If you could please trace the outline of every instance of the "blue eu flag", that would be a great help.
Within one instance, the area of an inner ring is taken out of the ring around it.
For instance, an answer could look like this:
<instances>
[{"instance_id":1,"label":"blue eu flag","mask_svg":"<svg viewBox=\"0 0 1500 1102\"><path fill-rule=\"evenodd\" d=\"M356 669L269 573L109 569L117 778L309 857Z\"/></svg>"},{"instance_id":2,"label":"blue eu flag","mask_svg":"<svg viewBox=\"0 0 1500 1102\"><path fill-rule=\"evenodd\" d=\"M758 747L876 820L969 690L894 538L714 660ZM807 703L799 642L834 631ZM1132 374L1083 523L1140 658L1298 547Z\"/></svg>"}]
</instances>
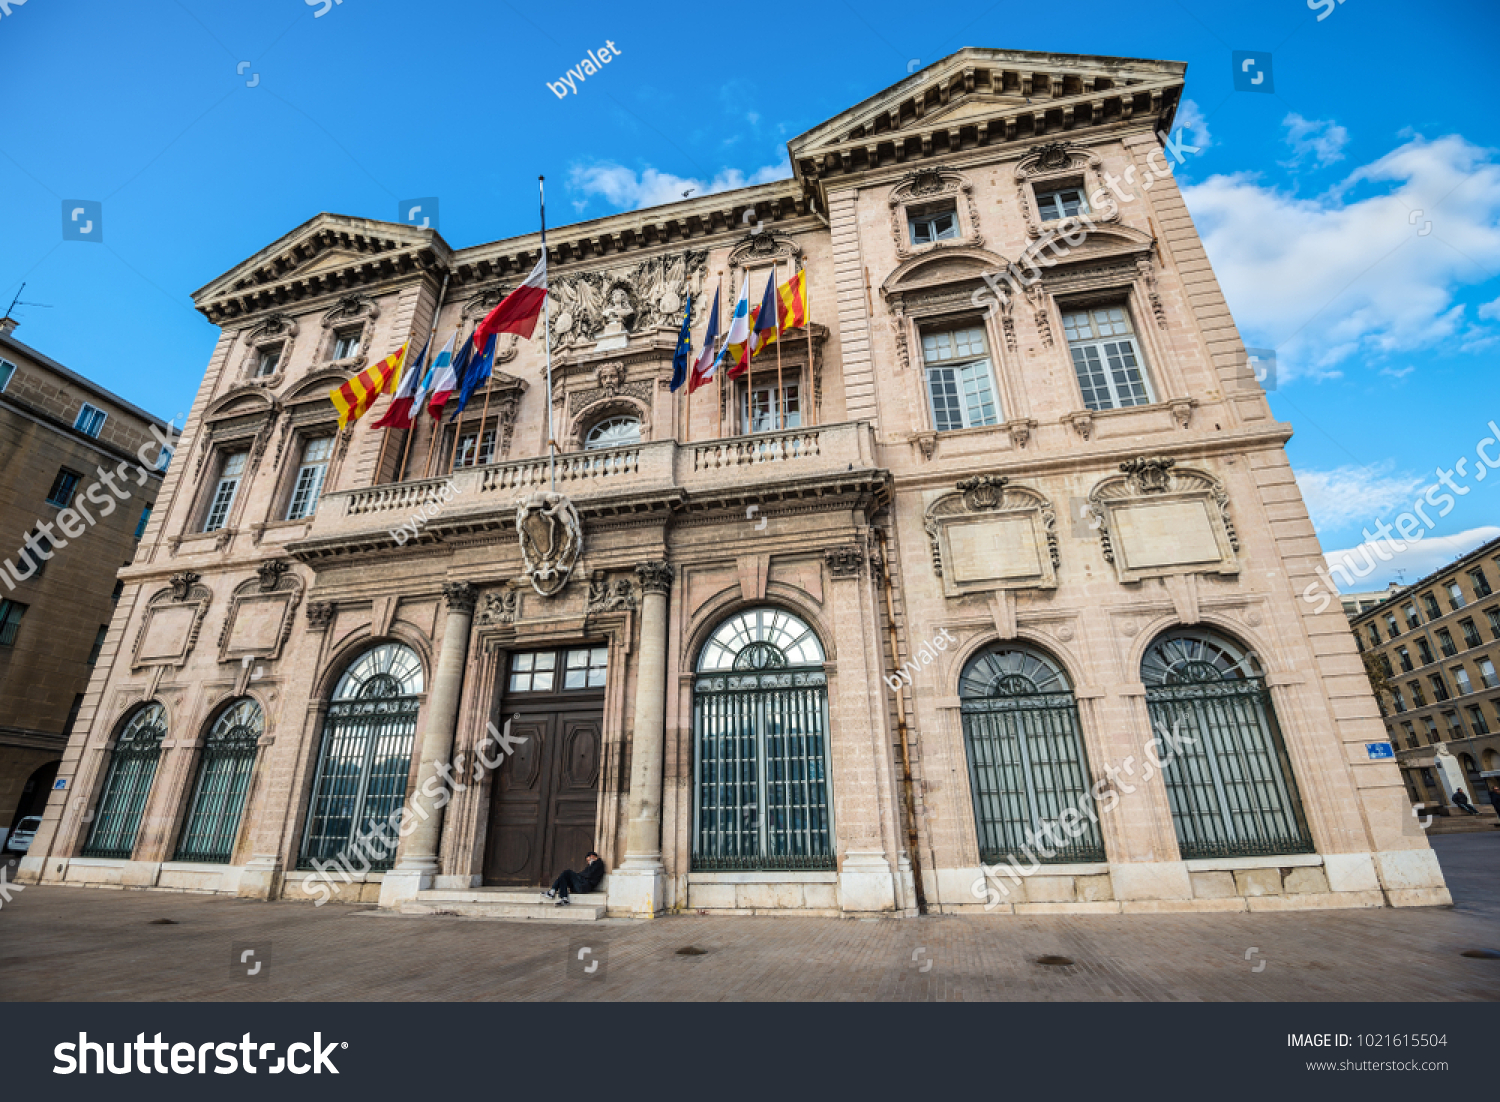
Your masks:
<instances>
[{"instance_id":1,"label":"blue eu flag","mask_svg":"<svg viewBox=\"0 0 1500 1102\"><path fill-rule=\"evenodd\" d=\"M691 335L692 297L688 295L686 310L673 361L673 373L670 385L670 391L675 392L687 382L691 357Z\"/></svg>"}]
</instances>

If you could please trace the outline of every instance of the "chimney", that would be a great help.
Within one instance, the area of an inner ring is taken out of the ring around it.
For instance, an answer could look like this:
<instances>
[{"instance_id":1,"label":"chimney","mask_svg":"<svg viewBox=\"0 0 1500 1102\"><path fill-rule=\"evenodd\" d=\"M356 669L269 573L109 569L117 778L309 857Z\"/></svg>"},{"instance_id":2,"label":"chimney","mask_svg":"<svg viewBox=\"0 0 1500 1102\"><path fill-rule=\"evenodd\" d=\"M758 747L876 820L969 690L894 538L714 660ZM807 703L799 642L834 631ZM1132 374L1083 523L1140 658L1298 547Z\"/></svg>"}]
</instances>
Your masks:
<instances>
[{"instance_id":1,"label":"chimney","mask_svg":"<svg viewBox=\"0 0 1500 1102\"><path fill-rule=\"evenodd\" d=\"M18 325L18 320L8 316L0 320L0 335L10 335Z\"/></svg>"}]
</instances>

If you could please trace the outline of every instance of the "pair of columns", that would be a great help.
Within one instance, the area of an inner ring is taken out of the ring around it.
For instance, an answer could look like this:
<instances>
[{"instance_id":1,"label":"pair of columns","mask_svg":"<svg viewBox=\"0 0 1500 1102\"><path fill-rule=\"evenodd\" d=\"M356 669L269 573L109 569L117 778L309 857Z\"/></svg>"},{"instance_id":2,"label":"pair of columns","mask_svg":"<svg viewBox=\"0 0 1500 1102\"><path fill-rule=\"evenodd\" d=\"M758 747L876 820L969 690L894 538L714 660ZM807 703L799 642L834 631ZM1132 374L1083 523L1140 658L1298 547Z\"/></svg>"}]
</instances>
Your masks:
<instances>
[{"instance_id":1,"label":"pair of columns","mask_svg":"<svg viewBox=\"0 0 1500 1102\"><path fill-rule=\"evenodd\" d=\"M666 562L648 562L635 567L642 591L629 794L627 846L621 866L611 871L609 896L612 909L619 907L640 914L653 914L663 909L664 873L660 850L666 666L667 604L673 573ZM380 906L391 908L431 887L438 870L444 800L438 801L448 780L442 771L451 764L477 591L470 583L446 583L443 588L447 611L440 652L427 704L416 785L410 800L410 814L418 823L403 840L393 869L384 876Z\"/></svg>"}]
</instances>

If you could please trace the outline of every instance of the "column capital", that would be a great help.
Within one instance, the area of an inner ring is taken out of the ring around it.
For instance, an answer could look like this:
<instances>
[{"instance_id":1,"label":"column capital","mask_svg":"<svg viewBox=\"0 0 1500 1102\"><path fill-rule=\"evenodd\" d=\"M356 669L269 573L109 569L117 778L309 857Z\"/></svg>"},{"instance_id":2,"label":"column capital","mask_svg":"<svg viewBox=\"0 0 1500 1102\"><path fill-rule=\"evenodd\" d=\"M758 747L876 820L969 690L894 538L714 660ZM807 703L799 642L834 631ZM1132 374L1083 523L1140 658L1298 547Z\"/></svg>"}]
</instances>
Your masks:
<instances>
[{"instance_id":1,"label":"column capital","mask_svg":"<svg viewBox=\"0 0 1500 1102\"><path fill-rule=\"evenodd\" d=\"M866 551L858 542L846 545L824 550L824 560L833 577L857 577L861 575L866 561Z\"/></svg>"},{"instance_id":2,"label":"column capital","mask_svg":"<svg viewBox=\"0 0 1500 1102\"><path fill-rule=\"evenodd\" d=\"M478 592L475 586L466 582L444 582L443 587L443 595L448 608L453 611L460 611L472 614L476 605Z\"/></svg>"},{"instance_id":3,"label":"column capital","mask_svg":"<svg viewBox=\"0 0 1500 1102\"><path fill-rule=\"evenodd\" d=\"M674 576L673 568L664 561L654 561L640 564L635 567L635 571L640 581L643 593L654 593L665 594L669 592Z\"/></svg>"}]
</instances>

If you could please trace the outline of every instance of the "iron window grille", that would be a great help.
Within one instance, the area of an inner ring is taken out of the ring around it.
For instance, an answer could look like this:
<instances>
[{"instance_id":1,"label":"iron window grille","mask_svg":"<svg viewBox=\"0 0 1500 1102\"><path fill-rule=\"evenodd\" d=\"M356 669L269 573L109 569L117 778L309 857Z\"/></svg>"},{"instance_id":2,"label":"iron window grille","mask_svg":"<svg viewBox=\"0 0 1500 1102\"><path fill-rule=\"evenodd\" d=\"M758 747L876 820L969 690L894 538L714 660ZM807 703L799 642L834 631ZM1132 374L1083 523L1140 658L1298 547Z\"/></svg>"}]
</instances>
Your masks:
<instances>
[{"instance_id":1,"label":"iron window grille","mask_svg":"<svg viewBox=\"0 0 1500 1102\"><path fill-rule=\"evenodd\" d=\"M1421 621L1414 605L1407 604L1403 609L1404 616L1409 629L1414 629L1420 626Z\"/></svg>"},{"instance_id":2,"label":"iron window grille","mask_svg":"<svg viewBox=\"0 0 1500 1102\"><path fill-rule=\"evenodd\" d=\"M1465 619L1459 623L1467 648L1472 648L1482 644L1482 638L1475 622L1471 619Z\"/></svg>"},{"instance_id":3,"label":"iron window grille","mask_svg":"<svg viewBox=\"0 0 1500 1102\"><path fill-rule=\"evenodd\" d=\"M128 859L133 852L141 820L154 778L167 728L165 706L154 702L138 708L116 740L98 809L89 838L81 853L86 857Z\"/></svg>"},{"instance_id":4,"label":"iron window grille","mask_svg":"<svg viewBox=\"0 0 1500 1102\"><path fill-rule=\"evenodd\" d=\"M1439 604L1434 594L1430 593L1424 593L1422 598L1429 620L1434 620L1440 618L1442 614Z\"/></svg>"},{"instance_id":5,"label":"iron window grille","mask_svg":"<svg viewBox=\"0 0 1500 1102\"><path fill-rule=\"evenodd\" d=\"M223 712L215 722L205 742L184 831L175 854L176 860L227 864L231 859L264 725L262 710L253 700L241 699Z\"/></svg>"},{"instance_id":6,"label":"iron window grille","mask_svg":"<svg viewBox=\"0 0 1500 1102\"><path fill-rule=\"evenodd\" d=\"M1481 599L1488 596L1492 593L1492 589L1482 568L1476 568L1468 572L1473 584L1476 598Z\"/></svg>"},{"instance_id":7,"label":"iron window grille","mask_svg":"<svg viewBox=\"0 0 1500 1102\"><path fill-rule=\"evenodd\" d=\"M1160 734L1171 733L1172 752L1162 771L1182 859L1276 855L1314 852L1295 781L1263 675L1253 656L1228 640L1209 632L1172 632L1151 645L1141 665L1152 729Z\"/></svg>"},{"instance_id":8,"label":"iron window grille","mask_svg":"<svg viewBox=\"0 0 1500 1102\"><path fill-rule=\"evenodd\" d=\"M1063 314L1064 329L1084 402L1089 410L1105 410L1151 404L1155 400L1134 336L1128 312L1122 304L1068 312Z\"/></svg>"},{"instance_id":9,"label":"iron window grille","mask_svg":"<svg viewBox=\"0 0 1500 1102\"><path fill-rule=\"evenodd\" d=\"M1417 638L1417 645L1422 665L1430 664L1434 659L1430 646L1425 638Z\"/></svg>"},{"instance_id":10,"label":"iron window grille","mask_svg":"<svg viewBox=\"0 0 1500 1102\"><path fill-rule=\"evenodd\" d=\"M340 678L325 718L312 798L297 867L316 868L318 862L348 857L377 872L391 867L396 852L379 841L378 828L389 825L405 798L423 682L421 663L410 647L388 642L363 653ZM384 838L395 839L395 829L385 829Z\"/></svg>"},{"instance_id":11,"label":"iron window grille","mask_svg":"<svg viewBox=\"0 0 1500 1102\"><path fill-rule=\"evenodd\" d=\"M1450 605L1453 610L1458 610L1465 607L1466 601L1458 581L1452 581L1447 584Z\"/></svg>"},{"instance_id":12,"label":"iron window grille","mask_svg":"<svg viewBox=\"0 0 1500 1102\"><path fill-rule=\"evenodd\" d=\"M835 868L827 773L828 707L823 647L804 621L780 609L762 608L739 613L719 626L702 648L694 684L694 788L692 869L697 870L827 870Z\"/></svg>"},{"instance_id":13,"label":"iron window grille","mask_svg":"<svg viewBox=\"0 0 1500 1102\"><path fill-rule=\"evenodd\" d=\"M1046 864L1104 861L1105 852L1099 824L1088 812L1091 777L1072 688L1061 668L1049 657L1028 648L993 648L972 658L958 679L961 715L981 860L990 865L1012 856ZM1082 814L1078 833L1057 827L1060 816L1070 809Z\"/></svg>"}]
</instances>

